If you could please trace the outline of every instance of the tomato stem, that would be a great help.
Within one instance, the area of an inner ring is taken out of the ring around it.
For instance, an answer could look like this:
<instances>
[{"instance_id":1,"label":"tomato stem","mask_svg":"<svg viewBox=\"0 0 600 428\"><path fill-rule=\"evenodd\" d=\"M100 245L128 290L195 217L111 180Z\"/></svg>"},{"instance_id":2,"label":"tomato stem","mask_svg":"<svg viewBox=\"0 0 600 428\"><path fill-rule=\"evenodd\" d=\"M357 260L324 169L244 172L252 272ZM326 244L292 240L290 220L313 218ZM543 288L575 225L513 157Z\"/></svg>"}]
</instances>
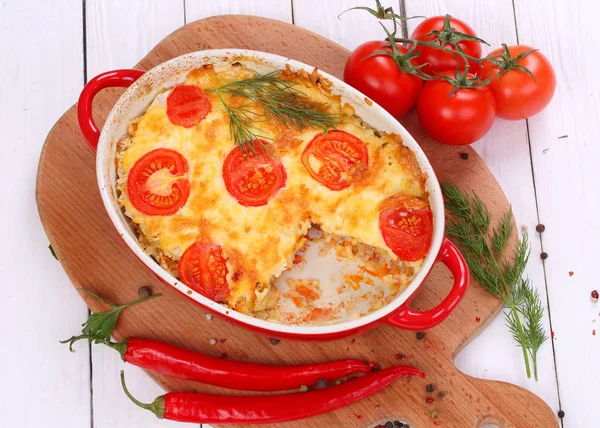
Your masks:
<instances>
[{"instance_id":1,"label":"tomato stem","mask_svg":"<svg viewBox=\"0 0 600 428\"><path fill-rule=\"evenodd\" d=\"M532 53L538 51L538 49L534 49L527 51L523 52L513 59L512 56L507 45L504 42L502 45L504 53L494 55L486 58L485 60L490 62L502 69L498 74L498 77L505 73L511 70L516 69L521 71L527 74L533 78L537 82L535 77L530 70L523 66L518 64L519 61Z\"/></svg>"}]
</instances>

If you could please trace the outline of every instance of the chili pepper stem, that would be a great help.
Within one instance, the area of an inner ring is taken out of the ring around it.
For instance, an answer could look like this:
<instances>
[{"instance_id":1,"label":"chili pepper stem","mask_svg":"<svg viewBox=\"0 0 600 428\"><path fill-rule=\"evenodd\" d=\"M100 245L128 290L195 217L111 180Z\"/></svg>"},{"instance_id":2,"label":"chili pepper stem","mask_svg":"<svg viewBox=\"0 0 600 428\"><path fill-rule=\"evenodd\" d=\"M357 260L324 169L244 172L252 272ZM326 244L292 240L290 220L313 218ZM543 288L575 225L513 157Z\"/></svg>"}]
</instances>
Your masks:
<instances>
[{"instance_id":1,"label":"chili pepper stem","mask_svg":"<svg viewBox=\"0 0 600 428\"><path fill-rule=\"evenodd\" d=\"M163 419L165 411L165 401L163 396L158 397L151 403L143 403L136 399L129 391L126 386L124 374L124 370L121 370L120 375L122 388L127 396L133 403L142 408L150 411L156 415L159 419Z\"/></svg>"},{"instance_id":2,"label":"chili pepper stem","mask_svg":"<svg viewBox=\"0 0 600 428\"><path fill-rule=\"evenodd\" d=\"M72 347L74 343L78 341L83 339L87 339L91 342L100 343L118 351L120 354L123 361L125 361L125 353L127 349L127 339L121 342L112 342L99 337L93 335L84 334L77 336L73 336L68 339L59 342L63 344L69 343L69 348L71 352L75 352Z\"/></svg>"}]
</instances>

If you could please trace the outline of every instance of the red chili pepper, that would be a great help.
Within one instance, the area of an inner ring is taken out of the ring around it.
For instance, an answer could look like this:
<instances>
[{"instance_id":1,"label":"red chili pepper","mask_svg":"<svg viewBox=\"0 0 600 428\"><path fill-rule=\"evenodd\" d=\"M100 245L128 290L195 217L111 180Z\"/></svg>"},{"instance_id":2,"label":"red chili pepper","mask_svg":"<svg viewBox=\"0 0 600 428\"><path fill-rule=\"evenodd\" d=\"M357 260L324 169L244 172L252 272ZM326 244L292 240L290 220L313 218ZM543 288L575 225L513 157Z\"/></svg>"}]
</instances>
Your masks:
<instances>
[{"instance_id":1,"label":"red chili pepper","mask_svg":"<svg viewBox=\"0 0 600 428\"><path fill-rule=\"evenodd\" d=\"M329 382L354 373L369 373L372 369L365 363L358 360L348 359L324 363L283 366L243 362L213 357L151 339L130 338L118 343L101 341L118 351L124 361L147 370L164 375L232 389L254 391L278 391L296 389L303 385L310 386L315 384L322 378Z\"/></svg>"},{"instance_id":2,"label":"red chili pepper","mask_svg":"<svg viewBox=\"0 0 600 428\"><path fill-rule=\"evenodd\" d=\"M368 396L382 389L404 375L416 375L424 378L424 373L414 368L405 366L394 366L375 373L366 375L340 385L304 393L277 395L249 396L229 396L182 392L171 392L157 398L150 404L141 403L130 394L125 384L123 371L121 371L121 382L126 395L137 405L154 413L157 417L181 422L202 423L276 423L297 420L332 411Z\"/></svg>"}]
</instances>

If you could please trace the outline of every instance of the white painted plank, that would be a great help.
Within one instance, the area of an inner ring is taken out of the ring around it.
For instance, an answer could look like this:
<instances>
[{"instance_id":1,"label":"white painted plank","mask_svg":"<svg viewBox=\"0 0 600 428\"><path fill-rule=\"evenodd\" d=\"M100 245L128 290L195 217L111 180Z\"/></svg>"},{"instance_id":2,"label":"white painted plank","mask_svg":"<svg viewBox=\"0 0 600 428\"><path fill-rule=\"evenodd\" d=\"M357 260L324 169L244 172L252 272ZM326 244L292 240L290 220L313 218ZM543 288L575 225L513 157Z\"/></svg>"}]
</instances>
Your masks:
<instances>
[{"instance_id":1,"label":"white painted plank","mask_svg":"<svg viewBox=\"0 0 600 428\"><path fill-rule=\"evenodd\" d=\"M184 24L183 0L130 0L126 1L118 0L87 0L86 4L87 20L87 61L88 79L107 70L131 67L141 60L144 56L166 36Z\"/></svg>"},{"instance_id":2,"label":"white painted plank","mask_svg":"<svg viewBox=\"0 0 600 428\"><path fill-rule=\"evenodd\" d=\"M184 24L183 2L152 0L119 1L115 0L87 0L86 16L88 72L89 77L111 69L132 67L136 63L163 38ZM140 370L134 367L123 364L118 354L111 350L95 346L92 353L94 426L98 428L142 428L177 426L175 422L161 421L149 412L139 408L128 400L122 391L118 371L125 368L129 388L142 401L150 402L165 392Z\"/></svg>"},{"instance_id":3,"label":"white painted plank","mask_svg":"<svg viewBox=\"0 0 600 428\"><path fill-rule=\"evenodd\" d=\"M563 408L566 413L564 426L570 428L598 426L600 363L600 304L591 303L590 291L600 288L597 272L600 236L600 203L598 158L600 160L600 104L597 71L600 61L596 54L600 46L598 39L583 36L581 29L595 27L600 9L599 2L568 2L553 0L521 0L515 2L520 41L540 49L551 60L557 74L557 92L554 99L545 111L529 120L530 134L540 210L547 229L543 236L544 247L549 255L546 264L556 348L557 368ZM593 330L597 330L598 336L592 336ZM569 138L559 139L564 134Z\"/></svg>"},{"instance_id":4,"label":"white painted plank","mask_svg":"<svg viewBox=\"0 0 600 428\"><path fill-rule=\"evenodd\" d=\"M4 164L0 171L0 181L5 183L0 219L4 245L0 246L0 287L2 291L0 306L3 322L2 337L3 343L0 355L0 426L18 427L58 426L68 428L78 428L90 425L89 358L86 345L79 346L77 354L71 354L58 341L73 334L87 314L87 309L65 275L60 265L49 253L47 240L38 216L34 196L39 154L46 136L53 124L75 100L83 83L82 42L82 15L81 0L46 3L42 8L36 1L15 1L0 1L0 51L3 57L0 64L0 139L4 152Z\"/></svg>"},{"instance_id":5,"label":"white painted plank","mask_svg":"<svg viewBox=\"0 0 600 428\"><path fill-rule=\"evenodd\" d=\"M292 23L292 13L291 0L220 0L216 1L196 0L186 0L186 16L187 22L190 22L216 15L235 14L254 15Z\"/></svg>"},{"instance_id":6,"label":"white painted plank","mask_svg":"<svg viewBox=\"0 0 600 428\"><path fill-rule=\"evenodd\" d=\"M351 50L363 43L370 40L381 40L385 38L385 34L377 20L365 11L358 10L345 12L338 20L339 15L346 10L359 5L366 5L373 8L374 2L368 2L352 0L332 0L325 2L321 0L294 0L294 23L300 26L326 37ZM383 1L387 5L392 5L398 13L399 9L399 1Z\"/></svg>"},{"instance_id":7,"label":"white painted plank","mask_svg":"<svg viewBox=\"0 0 600 428\"><path fill-rule=\"evenodd\" d=\"M535 230L538 220L525 121L505 121L497 118L491 131L474 147L484 160L501 185L512 205L518 225L527 227L532 248L527 274L546 302L545 283L542 263L539 257L541 250L539 237ZM458 355L456 363L461 370L476 377L501 380L520 385L534 392L546 401L553 409L558 410L558 400L552 348L550 340L539 350L538 361L539 381L526 380L522 352L515 344L506 327L503 316L498 316L487 329ZM490 43L491 47L483 46L484 54L504 43L516 44L516 37L512 0L490 0L483 2L476 0L408 0L406 6L407 16L419 15L430 16L450 14L467 22L476 31L477 35ZM409 35L421 20L408 20ZM546 309L545 326L550 336L548 313ZM545 25L540 21L531 25L541 28Z\"/></svg>"}]
</instances>

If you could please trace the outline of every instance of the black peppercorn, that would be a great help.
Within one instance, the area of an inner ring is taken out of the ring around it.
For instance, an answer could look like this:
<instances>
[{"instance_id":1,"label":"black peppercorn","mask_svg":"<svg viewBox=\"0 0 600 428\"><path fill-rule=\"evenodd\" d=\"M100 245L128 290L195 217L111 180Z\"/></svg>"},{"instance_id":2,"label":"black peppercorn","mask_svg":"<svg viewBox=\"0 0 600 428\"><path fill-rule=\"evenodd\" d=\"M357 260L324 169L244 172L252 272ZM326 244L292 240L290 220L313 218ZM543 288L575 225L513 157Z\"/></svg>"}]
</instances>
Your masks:
<instances>
[{"instance_id":1,"label":"black peppercorn","mask_svg":"<svg viewBox=\"0 0 600 428\"><path fill-rule=\"evenodd\" d=\"M327 387L327 381L323 378L319 378L321 379L318 379L314 387L314 389L323 389Z\"/></svg>"},{"instance_id":2,"label":"black peppercorn","mask_svg":"<svg viewBox=\"0 0 600 428\"><path fill-rule=\"evenodd\" d=\"M280 343L280 340L276 338L270 338L269 341L272 345L276 345Z\"/></svg>"},{"instance_id":3,"label":"black peppercorn","mask_svg":"<svg viewBox=\"0 0 600 428\"><path fill-rule=\"evenodd\" d=\"M446 394L442 391L439 391L437 394L437 395L439 398L443 398L445 395Z\"/></svg>"},{"instance_id":4,"label":"black peppercorn","mask_svg":"<svg viewBox=\"0 0 600 428\"><path fill-rule=\"evenodd\" d=\"M542 260L546 260L548 258L548 254L546 252L542 252L540 255L540 257Z\"/></svg>"},{"instance_id":5,"label":"black peppercorn","mask_svg":"<svg viewBox=\"0 0 600 428\"><path fill-rule=\"evenodd\" d=\"M417 332L416 337L418 340L422 340L424 338L425 334L422 332Z\"/></svg>"},{"instance_id":6,"label":"black peppercorn","mask_svg":"<svg viewBox=\"0 0 600 428\"><path fill-rule=\"evenodd\" d=\"M405 426L402 422L398 421L394 421L394 427L397 428L404 428Z\"/></svg>"},{"instance_id":7,"label":"black peppercorn","mask_svg":"<svg viewBox=\"0 0 600 428\"><path fill-rule=\"evenodd\" d=\"M468 153L460 153L460 155L461 159L466 160L470 157L469 156Z\"/></svg>"},{"instance_id":8,"label":"black peppercorn","mask_svg":"<svg viewBox=\"0 0 600 428\"><path fill-rule=\"evenodd\" d=\"M539 233L541 233L545 231L545 225L541 224L538 224L536 227L536 231Z\"/></svg>"},{"instance_id":9,"label":"black peppercorn","mask_svg":"<svg viewBox=\"0 0 600 428\"><path fill-rule=\"evenodd\" d=\"M387 423L386 421L385 428L393 428L393 423L388 421Z\"/></svg>"},{"instance_id":10,"label":"black peppercorn","mask_svg":"<svg viewBox=\"0 0 600 428\"><path fill-rule=\"evenodd\" d=\"M152 295L152 291L150 287L146 286L143 286L138 289L138 295L141 297L147 297L151 295Z\"/></svg>"},{"instance_id":11,"label":"black peppercorn","mask_svg":"<svg viewBox=\"0 0 600 428\"><path fill-rule=\"evenodd\" d=\"M427 386L426 384L426 391L430 393L434 391L434 386L432 384L428 384Z\"/></svg>"},{"instance_id":12,"label":"black peppercorn","mask_svg":"<svg viewBox=\"0 0 600 428\"><path fill-rule=\"evenodd\" d=\"M563 417L564 419L565 414L566 413L562 410L561 409L558 413L558 417L562 419Z\"/></svg>"}]
</instances>

